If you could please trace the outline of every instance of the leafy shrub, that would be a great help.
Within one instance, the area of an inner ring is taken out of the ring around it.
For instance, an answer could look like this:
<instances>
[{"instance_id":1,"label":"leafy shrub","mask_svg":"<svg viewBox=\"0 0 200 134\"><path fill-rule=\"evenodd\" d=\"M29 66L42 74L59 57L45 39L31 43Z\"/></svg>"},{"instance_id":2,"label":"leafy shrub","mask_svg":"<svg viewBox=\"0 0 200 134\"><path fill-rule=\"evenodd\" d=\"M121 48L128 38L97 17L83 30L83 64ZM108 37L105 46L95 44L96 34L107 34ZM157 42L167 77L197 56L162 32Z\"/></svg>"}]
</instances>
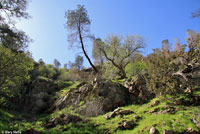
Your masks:
<instances>
[{"instance_id":1,"label":"leafy shrub","mask_svg":"<svg viewBox=\"0 0 200 134\"><path fill-rule=\"evenodd\" d=\"M6 48L0 44L0 95L10 98L15 96L19 96L21 91L23 88L24 81L25 82L30 80L29 71L32 70L33 66L33 62L31 58L29 57L28 53L22 52L12 52L10 49Z\"/></svg>"},{"instance_id":2,"label":"leafy shrub","mask_svg":"<svg viewBox=\"0 0 200 134\"><path fill-rule=\"evenodd\" d=\"M144 73L146 71L147 67L146 62L142 61L134 61L132 62L131 62L127 65L126 70L127 76L130 77L135 75L139 75Z\"/></svg>"},{"instance_id":3,"label":"leafy shrub","mask_svg":"<svg viewBox=\"0 0 200 134\"><path fill-rule=\"evenodd\" d=\"M172 57L171 56L167 58L165 56L160 50L155 50L153 54L149 55L147 59L146 60L148 75L146 76L147 86L150 90L158 94L163 93L172 93L177 92L177 87L176 89L177 83L177 81L172 77L172 73L173 73L178 70L177 69L177 68L169 63L172 61Z\"/></svg>"}]
</instances>

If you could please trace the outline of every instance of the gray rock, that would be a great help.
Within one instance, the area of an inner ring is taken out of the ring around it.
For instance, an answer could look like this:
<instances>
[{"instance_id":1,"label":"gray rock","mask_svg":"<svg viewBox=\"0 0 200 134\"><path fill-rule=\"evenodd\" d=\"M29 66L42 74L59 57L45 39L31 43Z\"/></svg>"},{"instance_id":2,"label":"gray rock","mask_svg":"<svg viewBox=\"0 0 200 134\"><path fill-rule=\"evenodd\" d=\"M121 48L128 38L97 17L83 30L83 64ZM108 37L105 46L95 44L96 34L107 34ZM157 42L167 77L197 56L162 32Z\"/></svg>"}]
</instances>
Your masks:
<instances>
[{"instance_id":1,"label":"gray rock","mask_svg":"<svg viewBox=\"0 0 200 134\"><path fill-rule=\"evenodd\" d=\"M97 116L105 113L111 111L120 106L123 106L127 104L129 100L129 94L127 89L123 89L123 87L119 84L109 81L98 78L99 79L94 80L93 84L83 83L79 86L67 93L66 96L57 99L54 104L54 109L60 110L61 109L70 106L72 106L76 108L78 113L85 116ZM82 101L86 102L82 105L78 104Z\"/></svg>"}]
</instances>

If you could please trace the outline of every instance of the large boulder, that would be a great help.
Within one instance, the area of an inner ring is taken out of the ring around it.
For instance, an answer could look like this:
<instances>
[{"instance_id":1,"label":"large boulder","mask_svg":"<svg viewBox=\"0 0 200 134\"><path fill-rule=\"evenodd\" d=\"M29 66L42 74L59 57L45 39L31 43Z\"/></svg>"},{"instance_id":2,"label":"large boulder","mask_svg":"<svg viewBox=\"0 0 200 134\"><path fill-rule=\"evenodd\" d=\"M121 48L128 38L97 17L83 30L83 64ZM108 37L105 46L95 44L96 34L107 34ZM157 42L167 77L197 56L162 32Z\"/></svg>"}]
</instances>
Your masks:
<instances>
[{"instance_id":1,"label":"large boulder","mask_svg":"<svg viewBox=\"0 0 200 134\"><path fill-rule=\"evenodd\" d=\"M80 83L77 87L70 89L64 97L59 98L55 101L53 109L59 110L66 107L73 106L76 111L82 115L87 116L95 116L106 113L106 112L111 111L120 106L122 106L126 105L129 101L129 94L128 90L119 84L111 81L105 80L98 78L96 78L91 84L87 83Z\"/></svg>"}]
</instances>

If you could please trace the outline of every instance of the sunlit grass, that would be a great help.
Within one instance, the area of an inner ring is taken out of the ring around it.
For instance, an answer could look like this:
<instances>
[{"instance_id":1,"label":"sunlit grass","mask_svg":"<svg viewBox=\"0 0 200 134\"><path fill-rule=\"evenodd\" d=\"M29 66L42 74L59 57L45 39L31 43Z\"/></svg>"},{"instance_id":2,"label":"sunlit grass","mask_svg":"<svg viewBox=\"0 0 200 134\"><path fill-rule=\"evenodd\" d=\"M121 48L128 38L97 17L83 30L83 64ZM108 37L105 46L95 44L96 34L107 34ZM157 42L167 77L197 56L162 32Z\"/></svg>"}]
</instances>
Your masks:
<instances>
[{"instance_id":1,"label":"sunlit grass","mask_svg":"<svg viewBox=\"0 0 200 134\"><path fill-rule=\"evenodd\" d=\"M99 134L107 132L121 134L149 134L149 129L153 126L157 129L159 133L163 133L165 129L175 130L177 132L182 132L188 128L192 128L195 130L199 130L192 121L193 118L196 113L200 113L200 106L193 106L173 105L174 100L182 98L186 100L189 99L187 94L180 94L175 97L169 96L170 95L157 97L142 105L129 105L119 108L125 110L130 110L134 113L120 117L118 115L108 120L102 115L95 117L85 117L81 116L75 112L74 108L70 106L59 111L54 111L52 114L36 115L28 113L21 113L13 112L2 110L0 110L0 130L15 130L24 131L32 128L43 133L54 134ZM70 123L65 125L57 125L50 129L46 129L44 126L47 120L59 117L62 113L66 115L70 114L80 116L85 122ZM162 109L167 105L174 106L176 110L175 114L157 114L153 113L153 114L147 113L156 108ZM133 120L135 125L133 129L129 130L116 130L119 123L125 120L129 121ZM74 88L79 82L70 82L70 86L56 93L56 95L61 96L65 95L70 88ZM157 105L152 107L151 104L158 99L161 102ZM194 92L195 95L199 95L200 91L197 87ZM137 120L135 119L135 115L141 117ZM83 102L80 102L80 106ZM196 120L200 121L200 118Z\"/></svg>"},{"instance_id":2,"label":"sunlit grass","mask_svg":"<svg viewBox=\"0 0 200 134\"><path fill-rule=\"evenodd\" d=\"M56 95L58 97L62 97L66 95L66 93L70 90L68 89L74 88L80 83L78 81L74 82L70 81L65 82L70 85L69 86L57 92Z\"/></svg>"},{"instance_id":3,"label":"sunlit grass","mask_svg":"<svg viewBox=\"0 0 200 134\"><path fill-rule=\"evenodd\" d=\"M158 108L162 109L162 107L167 105L166 99L163 99L163 97L159 97L161 98L156 98L152 100L148 103L143 105L128 105L130 106L121 107L121 109L131 110L135 113L128 115L127 115L122 118L118 116L115 117L109 120L108 120L102 115L97 117L93 117L92 120L94 123L98 124L101 129L105 128L109 129L111 133L126 134L133 134L131 133L140 134L149 134L149 130L153 125L161 134L166 129L174 130L177 132L182 132L188 128L193 128L194 130L198 130L196 126L194 124L191 119L192 119L195 113L200 113L200 109L198 107L194 107L190 106L189 107L183 106L174 106L177 110L178 111L174 114L150 114L146 112L153 110L154 108ZM135 127L131 130L117 130L115 133L115 129L117 128L119 122L121 122L124 120L131 120L132 118L135 122ZM158 105L153 107L149 106L156 100L160 100L162 102ZM134 120L134 116L135 114L141 117L139 121Z\"/></svg>"}]
</instances>

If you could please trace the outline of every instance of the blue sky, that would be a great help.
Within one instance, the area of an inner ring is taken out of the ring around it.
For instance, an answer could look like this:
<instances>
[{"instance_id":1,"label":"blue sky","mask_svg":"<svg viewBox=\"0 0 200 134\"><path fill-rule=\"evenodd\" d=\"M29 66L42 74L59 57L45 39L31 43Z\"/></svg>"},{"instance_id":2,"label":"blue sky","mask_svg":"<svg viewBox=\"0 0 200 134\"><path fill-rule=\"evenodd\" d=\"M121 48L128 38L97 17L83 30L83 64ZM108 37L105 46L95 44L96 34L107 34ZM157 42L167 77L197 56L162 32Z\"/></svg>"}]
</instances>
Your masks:
<instances>
[{"instance_id":1,"label":"blue sky","mask_svg":"<svg viewBox=\"0 0 200 134\"><path fill-rule=\"evenodd\" d=\"M41 58L48 64L53 64L53 60L57 59L61 62L62 66L69 61L74 61L76 55L82 51L77 49L68 49L67 35L68 31L63 27L67 20L64 16L66 11L69 10L75 9L78 4L85 5L91 20L91 33L95 35L95 37L99 37L103 39L107 36L112 33L120 35L134 34L138 34L144 37L146 41L146 47L143 53L145 55L152 52L152 48L161 48L161 41L165 39L169 39L170 43L173 44L174 38L179 38L183 44L185 41L187 28L200 32L200 18L192 18L190 14L200 8L200 0L33 0L29 3L28 10L32 18L28 20L21 19L17 24L17 27L26 32L34 41L29 47L34 59L37 61ZM91 58L92 42L87 41L87 52ZM84 65L88 68L89 64L84 58Z\"/></svg>"}]
</instances>

